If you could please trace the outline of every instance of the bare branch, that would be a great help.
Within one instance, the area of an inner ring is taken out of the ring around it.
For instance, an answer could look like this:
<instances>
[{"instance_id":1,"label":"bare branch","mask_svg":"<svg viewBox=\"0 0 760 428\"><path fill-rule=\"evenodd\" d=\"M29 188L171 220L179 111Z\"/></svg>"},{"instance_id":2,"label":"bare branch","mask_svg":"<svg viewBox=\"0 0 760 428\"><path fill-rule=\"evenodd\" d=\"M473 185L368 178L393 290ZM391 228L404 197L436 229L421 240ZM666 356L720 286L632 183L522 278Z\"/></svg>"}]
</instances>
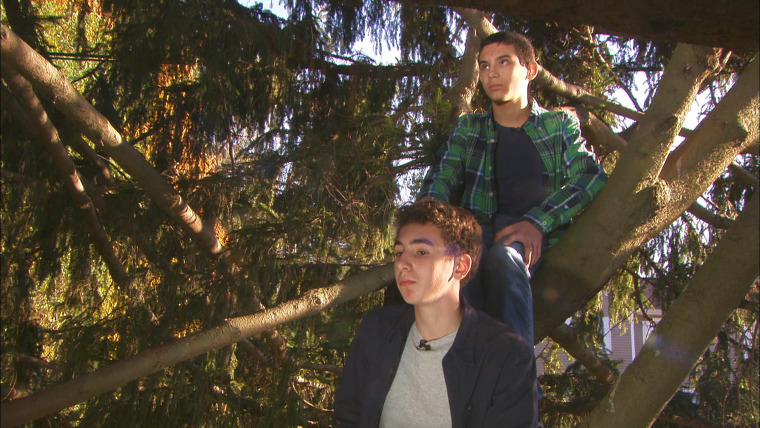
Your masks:
<instances>
[{"instance_id":1,"label":"bare branch","mask_svg":"<svg viewBox=\"0 0 760 428\"><path fill-rule=\"evenodd\" d=\"M12 171L2 168L0 171L0 175L4 178L10 180L21 182L27 185L32 186L37 186L44 187L46 191L48 191L46 183L38 179L27 176L17 172ZM2 92L5 93L5 91ZM5 97L5 95L2 96Z\"/></svg>"},{"instance_id":2,"label":"bare branch","mask_svg":"<svg viewBox=\"0 0 760 428\"><path fill-rule=\"evenodd\" d=\"M623 117L638 121L644 117L645 113L628 108L619 104L593 95L589 93L584 89L580 87L563 81L553 75L544 68L539 66L538 74L534 80L537 87L564 97L571 101L589 106L603 109ZM686 128L679 129L679 135L686 137L690 135L693 131Z\"/></svg>"},{"instance_id":3,"label":"bare branch","mask_svg":"<svg viewBox=\"0 0 760 428\"><path fill-rule=\"evenodd\" d=\"M50 362L39 358L34 357L18 352L13 353L15 359L18 361L23 362L39 367L47 369L55 370L59 370L58 364L54 362Z\"/></svg>"},{"instance_id":4,"label":"bare branch","mask_svg":"<svg viewBox=\"0 0 760 428\"><path fill-rule=\"evenodd\" d=\"M593 147L603 147L613 151L620 151L624 149L627 143L621 136L616 133L605 123L596 116L590 112L582 105L577 107L563 107L559 109L572 112L578 117L581 126L582 134L589 142Z\"/></svg>"},{"instance_id":5,"label":"bare branch","mask_svg":"<svg viewBox=\"0 0 760 428\"><path fill-rule=\"evenodd\" d=\"M616 373L586 346L582 342L579 338L575 329L563 323L552 331L550 337L574 358L582 363L585 368L599 380L603 383L608 386L612 385L616 378Z\"/></svg>"},{"instance_id":6,"label":"bare branch","mask_svg":"<svg viewBox=\"0 0 760 428\"><path fill-rule=\"evenodd\" d=\"M699 219L712 226L721 229L728 229L734 224L734 220L724 217L712 212L697 202L694 202L688 209L689 212Z\"/></svg>"},{"instance_id":7,"label":"bare branch","mask_svg":"<svg viewBox=\"0 0 760 428\"><path fill-rule=\"evenodd\" d=\"M328 308L351 300L374 291L394 281L393 265L384 265L353 276L336 285L310 291L298 298L250 315L229 319L222 325L169 343L161 347L144 351L131 358L123 360L27 397L3 403L0 407L0 426L16 426L58 411L115 388L128 382L204 353L231 344L273 328L280 324L316 314Z\"/></svg>"},{"instance_id":8,"label":"bare branch","mask_svg":"<svg viewBox=\"0 0 760 428\"><path fill-rule=\"evenodd\" d=\"M565 82L556 77L543 67L539 66L538 72L533 82L537 87L564 97L572 101L594 107L602 108L619 115L635 120L639 120L644 117L644 113L628 108L616 103L594 96L581 87Z\"/></svg>"},{"instance_id":9,"label":"bare branch","mask_svg":"<svg viewBox=\"0 0 760 428\"><path fill-rule=\"evenodd\" d=\"M268 366L273 366L273 362L268 358L266 356L258 347L248 339L242 339L239 343L241 348L245 350L247 354L251 356L257 361Z\"/></svg>"},{"instance_id":10,"label":"bare branch","mask_svg":"<svg viewBox=\"0 0 760 428\"><path fill-rule=\"evenodd\" d=\"M733 162L729 167L736 177L741 181L751 186L755 189L759 189L760 185L758 177L753 174L743 167L735 162Z\"/></svg>"}]
</instances>

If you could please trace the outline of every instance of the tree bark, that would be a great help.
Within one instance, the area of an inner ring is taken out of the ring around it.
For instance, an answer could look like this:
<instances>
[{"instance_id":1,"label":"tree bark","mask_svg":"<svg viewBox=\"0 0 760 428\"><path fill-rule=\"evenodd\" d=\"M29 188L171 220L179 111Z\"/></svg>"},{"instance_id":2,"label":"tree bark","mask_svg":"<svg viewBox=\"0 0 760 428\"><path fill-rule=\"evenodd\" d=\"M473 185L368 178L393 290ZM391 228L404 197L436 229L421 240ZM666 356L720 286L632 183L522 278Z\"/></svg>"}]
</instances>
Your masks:
<instances>
[{"instance_id":1,"label":"tree bark","mask_svg":"<svg viewBox=\"0 0 760 428\"><path fill-rule=\"evenodd\" d=\"M757 244L759 200L757 192L747 204L734 226L728 231L712 254L692 279L651 335L633 362L622 375L607 397L588 416L579 426L584 427L641 427L650 426L678 388L732 312L736 309L758 277L760 251Z\"/></svg>"},{"instance_id":2,"label":"tree bark","mask_svg":"<svg viewBox=\"0 0 760 428\"><path fill-rule=\"evenodd\" d=\"M220 255L223 249L210 228L206 226L187 203L183 199L144 158L141 153L128 144L106 119L80 94L57 69L13 33L6 25L2 24L0 28L0 50L4 61L28 80L37 92L49 101L83 131L91 141L102 146L106 153L137 181L159 206L172 216L183 230L205 251L215 256Z\"/></svg>"},{"instance_id":3,"label":"tree bark","mask_svg":"<svg viewBox=\"0 0 760 428\"><path fill-rule=\"evenodd\" d=\"M689 43L710 46L719 46L734 50L757 50L760 31L760 7L756 0L739 0L727 2L708 0L672 0L665 2L653 0L614 2L603 0L447 0L440 2L425 0L398 0L407 3L445 5L455 7L472 8L502 13L509 16L554 22L567 26L591 25L601 32L647 40L675 43Z\"/></svg>"},{"instance_id":4,"label":"tree bark","mask_svg":"<svg viewBox=\"0 0 760 428\"><path fill-rule=\"evenodd\" d=\"M133 357L113 364L21 399L5 402L0 405L0 425L4 427L17 426L61 410L115 388L126 383L214 349L227 346L264 331L273 329L277 325L318 313L328 308L351 300L374 291L394 281L393 266L390 264L369 269L338 284L324 288L311 290L298 298L269 309L250 315L229 319L222 325L172 342L161 347L141 352Z\"/></svg>"},{"instance_id":5,"label":"tree bark","mask_svg":"<svg viewBox=\"0 0 760 428\"><path fill-rule=\"evenodd\" d=\"M742 76L711 113L702 121L693 134L684 141L672 154L663 168L662 176L667 179L682 182L699 182L705 179L698 174L700 164L709 163L714 160L723 159L728 155L723 151L734 152L732 145L740 144L744 147L754 146L758 145L758 110L759 104L757 94L758 88L757 79L752 80L752 76L757 76L760 71L757 58L746 69ZM726 136L730 136L729 143L723 144L722 151L717 151L715 141L726 140ZM740 96L739 92L746 94L754 94L754 97ZM728 167L733 164L733 155Z\"/></svg>"},{"instance_id":6,"label":"tree bark","mask_svg":"<svg viewBox=\"0 0 760 428\"><path fill-rule=\"evenodd\" d=\"M477 63L481 39L496 31L482 11L470 9L456 9L457 13L465 20L469 28L465 45L465 50L460 61L459 74L457 80L443 97L453 105L452 117L456 118L470 111L470 103L477 87L478 79L478 67Z\"/></svg>"},{"instance_id":7,"label":"tree bark","mask_svg":"<svg viewBox=\"0 0 760 428\"><path fill-rule=\"evenodd\" d=\"M668 139L651 135L658 140L656 145L639 134L639 146L633 153L629 149L634 143L629 143L608 183L595 200L555 246L547 252L533 281L535 328L536 341L539 341L570 316L599 291L616 270L627 260L631 253L681 215L733 161L734 157L758 138L758 76L757 61L754 61L716 108L705 119L691 138L697 138L701 143L693 145L701 157L690 156L691 161L682 162L681 176L670 178L666 169L663 178L650 176L660 168L645 163L661 157L669 145ZM677 131L668 123L673 114L662 111L659 116L666 125L665 130L672 137ZM655 97L672 96L664 85ZM623 162L632 163L625 172L620 168ZM659 131L657 126L649 125L650 133ZM669 81L663 77L662 85Z\"/></svg>"},{"instance_id":8,"label":"tree bark","mask_svg":"<svg viewBox=\"0 0 760 428\"><path fill-rule=\"evenodd\" d=\"M541 66L539 66L537 74L533 82L536 86L545 90L562 96L573 102L580 103L590 106L602 108L618 115L637 121L643 118L645 114L643 113L592 95L583 88L563 81L552 74L547 70Z\"/></svg>"},{"instance_id":9,"label":"tree bark","mask_svg":"<svg viewBox=\"0 0 760 428\"><path fill-rule=\"evenodd\" d=\"M661 79L651 105L642 119L638 121L638 126L616 168L621 170L616 176L622 177L634 186L635 191L641 190L642 186L648 186L656 181L664 163L688 113L703 81L711 75L720 65L720 50L680 44L676 48Z\"/></svg>"}]
</instances>

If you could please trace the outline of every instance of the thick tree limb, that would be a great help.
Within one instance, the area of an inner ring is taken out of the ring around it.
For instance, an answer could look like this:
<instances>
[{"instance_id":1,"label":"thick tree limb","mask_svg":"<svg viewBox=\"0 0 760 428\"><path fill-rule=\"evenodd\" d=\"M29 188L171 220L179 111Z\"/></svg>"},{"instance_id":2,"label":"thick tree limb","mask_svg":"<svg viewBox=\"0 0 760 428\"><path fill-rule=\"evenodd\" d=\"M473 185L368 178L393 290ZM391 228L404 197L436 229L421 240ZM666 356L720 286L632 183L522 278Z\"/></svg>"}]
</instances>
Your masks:
<instances>
[{"instance_id":1,"label":"thick tree limb","mask_svg":"<svg viewBox=\"0 0 760 428\"><path fill-rule=\"evenodd\" d=\"M621 376L619 381L606 398L579 426L585 427L636 427L649 426L676 391L731 313L735 310L758 277L760 254L756 239L760 231L758 226L759 198L757 192L750 200L734 226L727 233L705 263L690 281L685 289L656 328L634 361Z\"/></svg>"},{"instance_id":2,"label":"thick tree limb","mask_svg":"<svg viewBox=\"0 0 760 428\"><path fill-rule=\"evenodd\" d=\"M574 112L579 119L583 136L595 147L601 146L616 151L621 151L626 147L627 143L620 135L616 133L594 115L581 106L575 108L567 107L561 109ZM715 214L695 201L688 209L691 214L708 224L721 229L729 229L735 220ZM757 188L757 178L744 168L733 162L729 167L736 175L743 182Z\"/></svg>"},{"instance_id":3,"label":"thick tree limb","mask_svg":"<svg viewBox=\"0 0 760 428\"><path fill-rule=\"evenodd\" d=\"M602 108L616 114L636 121L640 120L644 117L644 113L628 108L616 103L594 96L581 87L563 81L552 74L547 70L541 66L539 66L538 72L533 82L535 86L544 90L564 97L574 102L584 104L588 106Z\"/></svg>"},{"instance_id":4,"label":"thick tree limb","mask_svg":"<svg viewBox=\"0 0 760 428\"><path fill-rule=\"evenodd\" d=\"M298 298L269 309L250 315L229 319L222 325L172 342L161 347L144 351L131 358L126 359L24 398L3 403L0 407L0 425L9 427L19 425L58 411L113 389L128 382L217 348L226 346L275 327L280 324L316 314L328 308L351 300L374 291L394 281L393 266L389 264L367 270L333 286L311 290Z\"/></svg>"},{"instance_id":5,"label":"thick tree limb","mask_svg":"<svg viewBox=\"0 0 760 428\"><path fill-rule=\"evenodd\" d=\"M755 0L738 0L726 3L709 0L673 0L666 2L651 0L612 2L604 0L446 0L440 3L427 0L399 0L407 3L430 4L472 8L503 13L509 16L554 22L567 26L592 25L600 32L649 40L675 43L679 42L724 47L734 50L757 50L760 33L760 8Z\"/></svg>"},{"instance_id":6,"label":"thick tree limb","mask_svg":"<svg viewBox=\"0 0 760 428\"><path fill-rule=\"evenodd\" d=\"M2 67L2 75L8 85L18 101L20 108L11 108L11 112L15 114L21 124L26 124L31 127L25 130L51 155L54 164L78 212L78 217L87 231L94 245L107 267L112 278L122 291L128 291L131 287L131 282L111 243L107 233L98 218L91 200L85 191L75 165L68 155L68 151L61 142L57 130L50 120L46 112L27 81L3 62Z\"/></svg>"},{"instance_id":7,"label":"thick tree limb","mask_svg":"<svg viewBox=\"0 0 760 428\"><path fill-rule=\"evenodd\" d=\"M204 250L213 255L219 255L223 249L210 228L204 225L202 221L183 199L144 158L137 150L123 140L120 134L113 127L68 81L59 71L13 33L5 24L0 24L0 50L4 61L28 80L37 91L76 124L91 141L102 145L107 154L135 179L160 207L172 216L182 229Z\"/></svg>"},{"instance_id":8,"label":"thick tree limb","mask_svg":"<svg viewBox=\"0 0 760 428\"><path fill-rule=\"evenodd\" d=\"M444 96L454 107L452 114L455 118L470 111L470 103L477 87L478 79L478 68L477 63L481 39L496 31L482 11L471 9L455 8L456 12L464 19L469 28L465 45L465 50L460 61L460 66L458 79Z\"/></svg>"},{"instance_id":9,"label":"thick tree limb","mask_svg":"<svg viewBox=\"0 0 760 428\"><path fill-rule=\"evenodd\" d=\"M703 164L711 164L714 160L722 164L730 156L729 167L733 162L736 146L740 145L743 149L751 145L756 145L760 134L758 130L760 120L758 116L760 83L757 77L760 71L756 58L746 69L740 78L715 108L700 124L693 134L682 143L678 150L672 153L664 167L661 176L679 186L691 186L704 184L705 178L698 167Z\"/></svg>"},{"instance_id":10,"label":"thick tree limb","mask_svg":"<svg viewBox=\"0 0 760 428\"><path fill-rule=\"evenodd\" d=\"M481 40L489 35L498 31L491 22L486 13L476 9L458 8L453 8L465 21L470 28L476 30L476 35L480 41ZM475 49L479 52L479 44Z\"/></svg>"},{"instance_id":11,"label":"thick tree limb","mask_svg":"<svg viewBox=\"0 0 760 428\"><path fill-rule=\"evenodd\" d=\"M752 125L747 121L753 114L757 122L758 69L750 67L703 122L694 134L706 133L705 137L693 135L702 140L705 147L700 147L701 158L693 157L694 162L682 162L681 178L677 182L659 179L652 180L650 186L640 186L645 180L642 174L657 169L652 166L632 169L631 175L621 174L620 162L652 162L653 158L646 158L627 149L623 152L616 168L605 188L556 245L546 253L540 269L532 281L534 300L536 341L540 340L581 307L601 289L610 277L634 251L681 215L755 138L758 126L754 125L754 131L739 124ZM707 132L712 125L723 132ZM658 96L669 96L663 87ZM627 160L630 155L637 159Z\"/></svg>"},{"instance_id":12,"label":"thick tree limb","mask_svg":"<svg viewBox=\"0 0 760 428\"><path fill-rule=\"evenodd\" d=\"M603 147L611 151L621 151L626 147L627 143L620 135L616 133L605 123L596 116L589 112L584 106L580 105L577 107L562 107L558 109L571 112L578 117L583 137L594 147Z\"/></svg>"},{"instance_id":13,"label":"thick tree limb","mask_svg":"<svg viewBox=\"0 0 760 428\"><path fill-rule=\"evenodd\" d=\"M606 385L612 385L616 378L615 372L578 339L576 330L564 323L554 329L550 337L574 358L582 363L585 368L599 380Z\"/></svg>"},{"instance_id":14,"label":"thick tree limb","mask_svg":"<svg viewBox=\"0 0 760 428\"><path fill-rule=\"evenodd\" d=\"M456 81L446 93L443 98L451 103L453 108L451 113L452 117L456 118L470 111L470 102L478 84L478 51L480 47L480 38L470 21L478 21L485 20L485 16L483 12L470 9L456 10L465 20L470 28L467 32L467 39L464 46L464 53L459 61L459 75Z\"/></svg>"},{"instance_id":15,"label":"thick tree limb","mask_svg":"<svg viewBox=\"0 0 760 428\"><path fill-rule=\"evenodd\" d=\"M651 104L645 116L640 120L627 148L625 158L618 162L616 169L622 168L619 177L640 177L641 182L636 186L648 186L656 180L673 143L679 132L703 81L711 75L720 64L720 50L680 44L676 48L663 75Z\"/></svg>"}]
</instances>

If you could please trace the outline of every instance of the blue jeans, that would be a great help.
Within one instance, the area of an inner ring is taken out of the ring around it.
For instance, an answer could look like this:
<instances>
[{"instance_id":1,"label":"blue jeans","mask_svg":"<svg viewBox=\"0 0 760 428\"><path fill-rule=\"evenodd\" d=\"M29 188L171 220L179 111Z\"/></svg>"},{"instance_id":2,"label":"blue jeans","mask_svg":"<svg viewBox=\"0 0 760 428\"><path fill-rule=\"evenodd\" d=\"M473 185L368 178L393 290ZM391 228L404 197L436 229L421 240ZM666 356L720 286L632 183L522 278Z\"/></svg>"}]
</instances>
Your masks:
<instances>
[{"instance_id":1,"label":"blue jeans","mask_svg":"<svg viewBox=\"0 0 760 428\"><path fill-rule=\"evenodd\" d=\"M523 260L524 248L521 242L514 242L507 246L502 245L503 239L498 243L493 242L495 234L503 228L522 219L497 215L491 227L481 225L483 238L483 250L479 270L475 277L463 288L462 292L472 306L483 311L499 320L524 338L530 346L534 347L532 294L529 279L539 266L540 260L529 271ZM542 253L546 246L546 237L542 244Z\"/></svg>"}]
</instances>

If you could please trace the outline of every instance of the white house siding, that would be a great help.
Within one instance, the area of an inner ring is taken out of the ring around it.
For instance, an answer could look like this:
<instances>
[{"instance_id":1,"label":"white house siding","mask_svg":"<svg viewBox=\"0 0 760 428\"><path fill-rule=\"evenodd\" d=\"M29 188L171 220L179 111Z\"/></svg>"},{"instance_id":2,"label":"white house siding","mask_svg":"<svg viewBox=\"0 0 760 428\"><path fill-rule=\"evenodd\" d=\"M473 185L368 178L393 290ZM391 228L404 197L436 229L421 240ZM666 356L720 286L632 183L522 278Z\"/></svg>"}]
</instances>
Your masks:
<instances>
[{"instance_id":1,"label":"white house siding","mask_svg":"<svg viewBox=\"0 0 760 428\"><path fill-rule=\"evenodd\" d=\"M604 317L603 322L606 333L604 341L610 360L621 360L617 370L623 372L641 349L652 328L650 321L638 311L616 325L609 326L608 301L606 297L603 306ZM535 346L534 351L537 358L537 368L539 376L544 372L543 360L540 356L547 346L547 338ZM567 368L572 362L571 358L562 350L560 350L560 360L563 368ZM658 323L662 316L660 309L655 309L647 311L647 316Z\"/></svg>"}]
</instances>

